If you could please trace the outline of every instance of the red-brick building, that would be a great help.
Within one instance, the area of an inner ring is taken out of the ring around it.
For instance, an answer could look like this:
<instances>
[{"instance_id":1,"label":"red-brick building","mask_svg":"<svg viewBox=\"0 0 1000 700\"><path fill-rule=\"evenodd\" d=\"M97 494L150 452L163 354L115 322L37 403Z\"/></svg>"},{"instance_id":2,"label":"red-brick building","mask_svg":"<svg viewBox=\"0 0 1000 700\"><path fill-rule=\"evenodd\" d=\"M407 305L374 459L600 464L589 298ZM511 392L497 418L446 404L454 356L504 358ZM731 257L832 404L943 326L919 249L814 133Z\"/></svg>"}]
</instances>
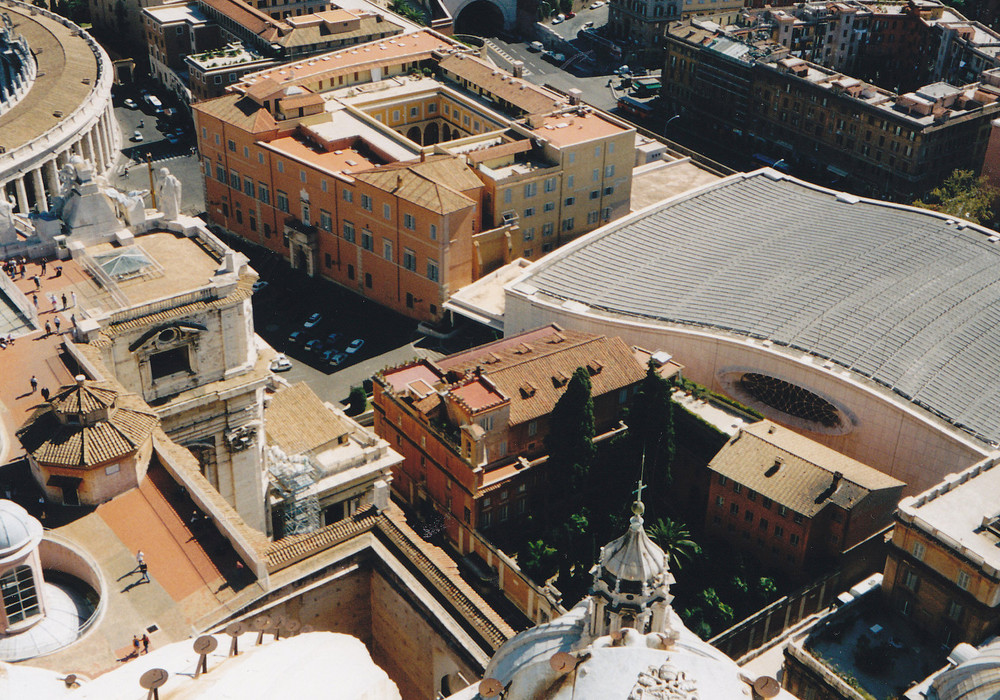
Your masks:
<instances>
[{"instance_id":1,"label":"red-brick building","mask_svg":"<svg viewBox=\"0 0 1000 700\"><path fill-rule=\"evenodd\" d=\"M519 519L544 482L544 446L549 427L549 416L576 368L585 367L590 375L597 433L614 428L646 373L635 352L620 339L567 330L551 325L433 361L422 360L387 370L376 377L374 391L375 431L405 458L394 471L392 487L403 500L415 506L433 506L444 515L449 536L459 543L459 521L471 529L485 529Z\"/></svg>"},{"instance_id":2,"label":"red-brick building","mask_svg":"<svg viewBox=\"0 0 1000 700\"><path fill-rule=\"evenodd\" d=\"M835 557L891 523L894 510L901 497L904 483L797 433L769 421L762 421L743 428L720 451L708 466L710 483L706 527L708 531L755 555L760 559L793 573L800 571L807 564Z\"/></svg>"}]
</instances>

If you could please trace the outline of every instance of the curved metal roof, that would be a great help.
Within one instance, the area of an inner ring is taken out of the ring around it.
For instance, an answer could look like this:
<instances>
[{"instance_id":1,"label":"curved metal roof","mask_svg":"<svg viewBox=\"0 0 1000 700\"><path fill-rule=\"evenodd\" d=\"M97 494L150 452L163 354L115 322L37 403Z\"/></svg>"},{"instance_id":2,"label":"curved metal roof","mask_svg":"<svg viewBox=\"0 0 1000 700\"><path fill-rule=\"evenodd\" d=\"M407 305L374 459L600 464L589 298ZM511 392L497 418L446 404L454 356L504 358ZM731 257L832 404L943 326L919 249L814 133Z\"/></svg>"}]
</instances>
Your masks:
<instances>
[{"instance_id":1,"label":"curved metal roof","mask_svg":"<svg viewBox=\"0 0 1000 700\"><path fill-rule=\"evenodd\" d=\"M629 317L698 326L761 338L826 358L875 381L985 441L1000 442L1000 242L989 240L993 232L926 211L848 196L789 179L773 179L771 170L733 177L598 231L532 266L513 289L585 304L595 309Z\"/></svg>"}]
</instances>

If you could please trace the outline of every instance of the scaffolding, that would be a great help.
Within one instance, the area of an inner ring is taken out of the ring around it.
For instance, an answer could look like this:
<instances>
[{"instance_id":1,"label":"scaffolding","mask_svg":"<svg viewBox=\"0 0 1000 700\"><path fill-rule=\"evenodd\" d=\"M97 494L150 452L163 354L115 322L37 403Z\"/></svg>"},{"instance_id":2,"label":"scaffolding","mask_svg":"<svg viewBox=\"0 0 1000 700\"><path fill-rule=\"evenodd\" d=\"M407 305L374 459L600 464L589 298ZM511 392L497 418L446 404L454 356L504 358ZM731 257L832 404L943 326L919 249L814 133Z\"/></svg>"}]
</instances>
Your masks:
<instances>
[{"instance_id":1,"label":"scaffolding","mask_svg":"<svg viewBox=\"0 0 1000 700\"><path fill-rule=\"evenodd\" d=\"M317 470L309 458L303 455L288 456L278 446L270 446L267 452L269 473L273 491L280 499L280 503L275 509L281 529L280 537L311 532L320 527L320 506L315 487Z\"/></svg>"}]
</instances>

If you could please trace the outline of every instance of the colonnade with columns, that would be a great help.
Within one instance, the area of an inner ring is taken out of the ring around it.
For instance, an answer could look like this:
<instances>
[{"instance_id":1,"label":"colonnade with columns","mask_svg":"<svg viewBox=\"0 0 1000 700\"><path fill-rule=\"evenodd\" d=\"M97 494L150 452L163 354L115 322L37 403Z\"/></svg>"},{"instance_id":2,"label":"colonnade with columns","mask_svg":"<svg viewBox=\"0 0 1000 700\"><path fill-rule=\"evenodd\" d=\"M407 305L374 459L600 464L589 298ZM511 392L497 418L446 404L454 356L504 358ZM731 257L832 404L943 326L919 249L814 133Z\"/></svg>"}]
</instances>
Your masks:
<instances>
[{"instance_id":1,"label":"colonnade with columns","mask_svg":"<svg viewBox=\"0 0 1000 700\"><path fill-rule=\"evenodd\" d=\"M106 173L115 163L121 145L121 136L114 114L109 94L105 108L89 128L81 130L74 139L66 138L63 146L32 158L19 169L16 175L3 183L0 195L14 197L15 209L18 213L26 215L37 207L40 212L48 211L50 199L59 195L59 170L75 155L93 163L95 176Z\"/></svg>"}]
</instances>

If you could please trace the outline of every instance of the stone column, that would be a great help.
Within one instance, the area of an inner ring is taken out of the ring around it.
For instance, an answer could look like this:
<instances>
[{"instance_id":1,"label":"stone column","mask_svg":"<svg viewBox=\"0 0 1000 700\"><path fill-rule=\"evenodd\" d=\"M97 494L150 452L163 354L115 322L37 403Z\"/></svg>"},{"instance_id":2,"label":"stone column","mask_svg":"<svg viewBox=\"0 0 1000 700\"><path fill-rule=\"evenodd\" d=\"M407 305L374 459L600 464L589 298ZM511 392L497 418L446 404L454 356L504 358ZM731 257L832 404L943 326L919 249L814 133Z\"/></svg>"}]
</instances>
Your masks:
<instances>
[{"instance_id":1,"label":"stone column","mask_svg":"<svg viewBox=\"0 0 1000 700\"><path fill-rule=\"evenodd\" d=\"M19 213L27 215L29 212L29 208L26 189L23 177L22 175L15 180L15 184Z\"/></svg>"},{"instance_id":2,"label":"stone column","mask_svg":"<svg viewBox=\"0 0 1000 700\"><path fill-rule=\"evenodd\" d=\"M55 196L59 194L59 175L58 177L59 167L57 161L58 157L53 157L52 159L48 160L46 164L48 167L48 189Z\"/></svg>"},{"instance_id":3,"label":"stone column","mask_svg":"<svg viewBox=\"0 0 1000 700\"><path fill-rule=\"evenodd\" d=\"M116 159L116 155L113 143L111 138L106 114L101 117L99 124L99 133L104 145L107 167L113 166Z\"/></svg>"},{"instance_id":4,"label":"stone column","mask_svg":"<svg viewBox=\"0 0 1000 700\"><path fill-rule=\"evenodd\" d=\"M34 185L36 197L36 203L39 211L46 212L48 211L48 207L46 195L46 190L43 179L42 167L38 167L32 171Z\"/></svg>"},{"instance_id":5,"label":"stone column","mask_svg":"<svg viewBox=\"0 0 1000 700\"><path fill-rule=\"evenodd\" d=\"M82 138L84 158L92 163L97 169L101 165L97 162L92 134L93 133L88 131Z\"/></svg>"},{"instance_id":6,"label":"stone column","mask_svg":"<svg viewBox=\"0 0 1000 700\"><path fill-rule=\"evenodd\" d=\"M98 120L92 128L90 133L97 153L97 161L95 164L95 172L102 172L107 169L108 164L105 156L105 152L100 133L100 121Z\"/></svg>"}]
</instances>

